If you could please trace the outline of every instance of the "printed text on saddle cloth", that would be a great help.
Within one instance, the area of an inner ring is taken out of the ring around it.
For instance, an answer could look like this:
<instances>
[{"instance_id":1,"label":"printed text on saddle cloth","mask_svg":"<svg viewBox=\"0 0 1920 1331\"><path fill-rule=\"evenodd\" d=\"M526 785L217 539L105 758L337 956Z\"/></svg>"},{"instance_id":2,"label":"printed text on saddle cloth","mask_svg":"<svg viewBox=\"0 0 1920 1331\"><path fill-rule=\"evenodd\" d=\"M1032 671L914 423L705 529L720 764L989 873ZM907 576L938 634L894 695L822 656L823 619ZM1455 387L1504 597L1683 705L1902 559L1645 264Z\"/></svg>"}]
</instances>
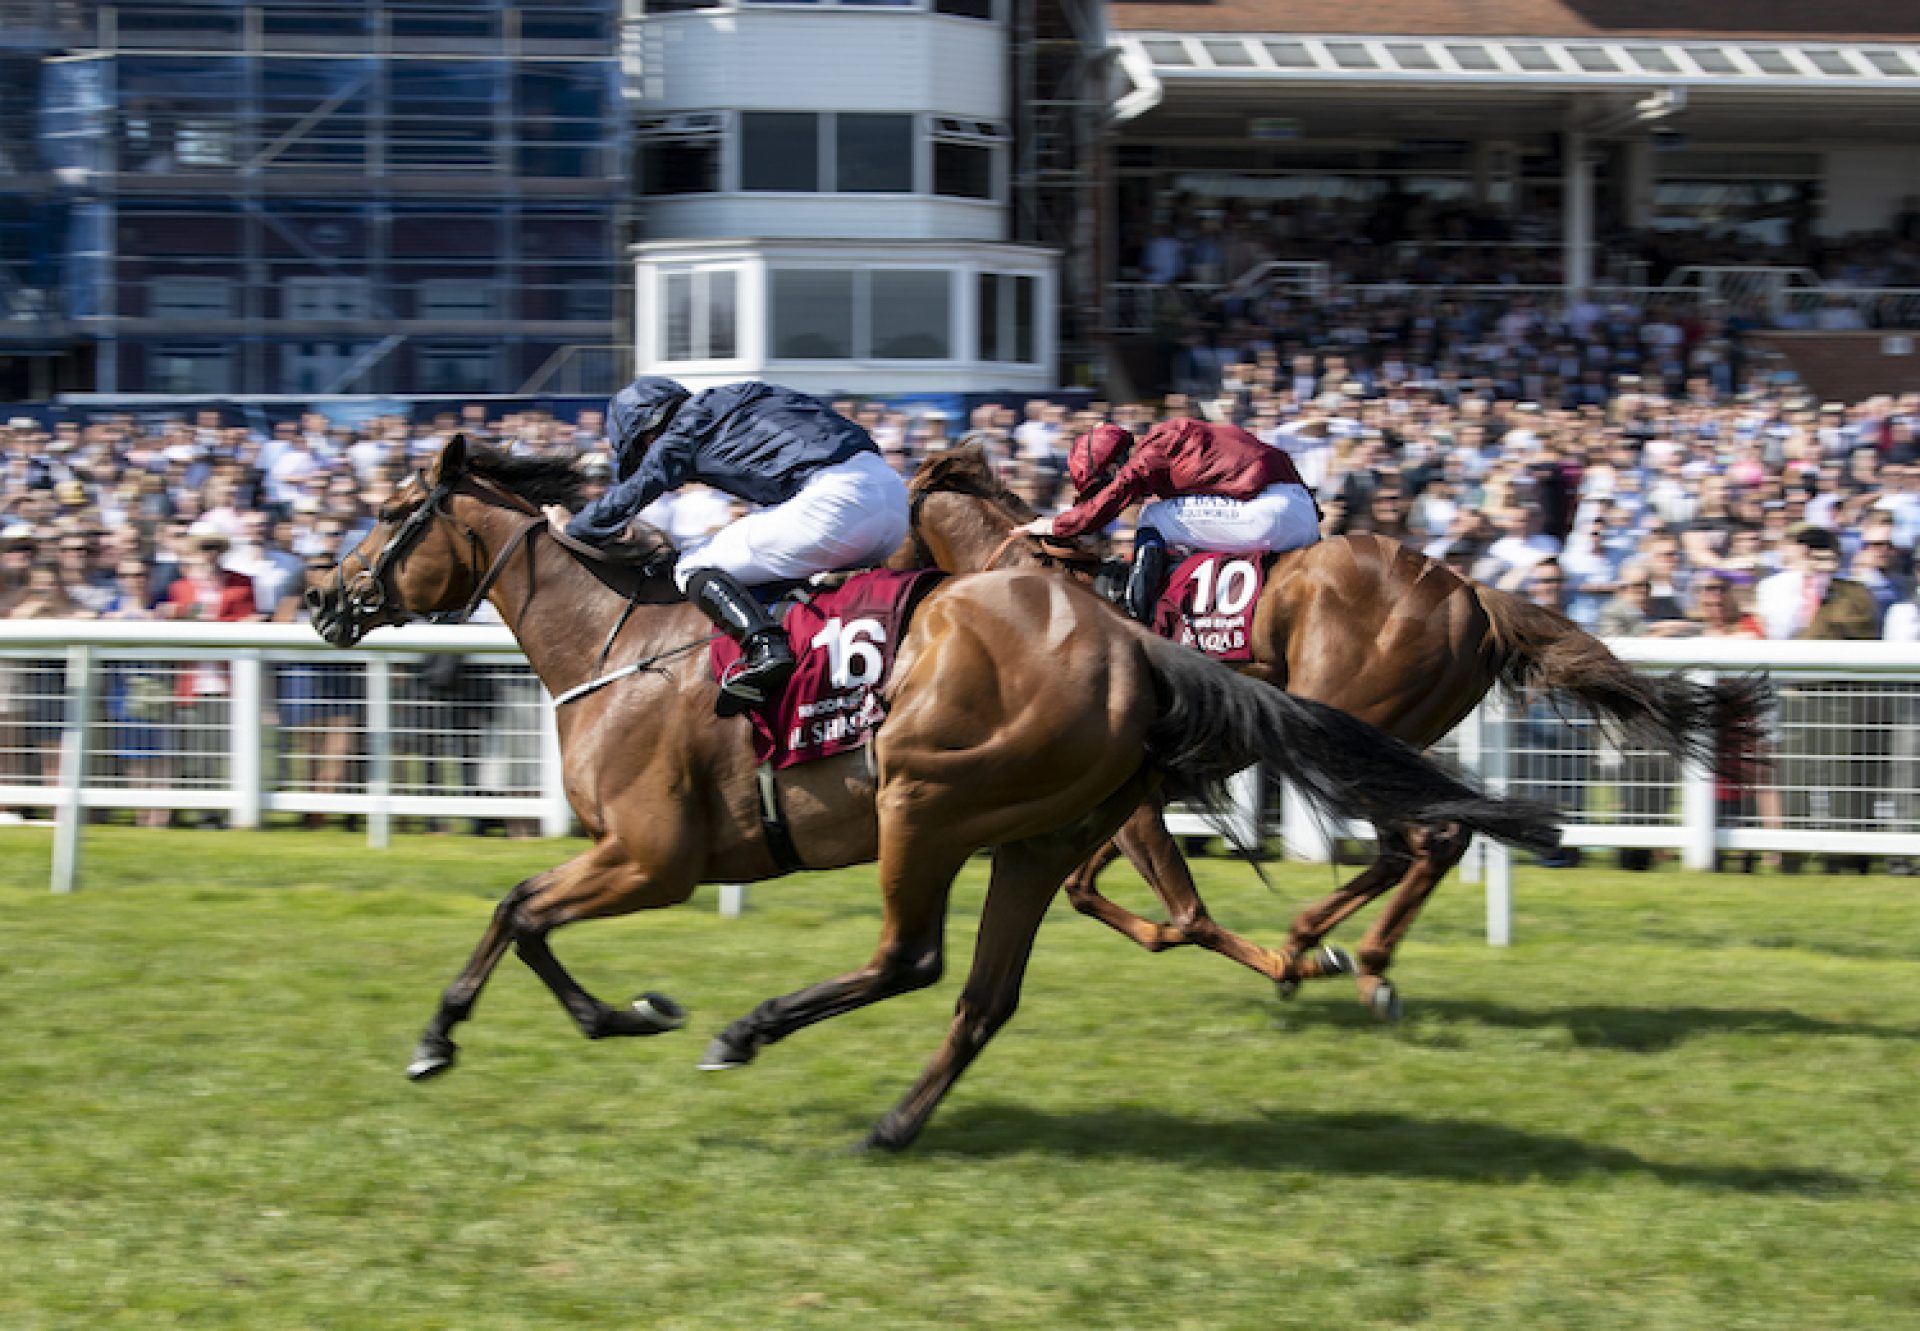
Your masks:
<instances>
[{"instance_id":1,"label":"printed text on saddle cloth","mask_svg":"<svg viewBox=\"0 0 1920 1331\"><path fill-rule=\"evenodd\" d=\"M1174 570L1157 605L1153 626L1156 633L1224 662L1251 661L1251 623L1265 579L1267 556L1205 552L1188 557Z\"/></svg>"},{"instance_id":2,"label":"printed text on saddle cloth","mask_svg":"<svg viewBox=\"0 0 1920 1331\"><path fill-rule=\"evenodd\" d=\"M781 769L856 749L868 742L885 716L880 691L888 677L914 603L943 575L931 570L896 572L878 570L857 574L841 586L810 595L809 602L790 605L782 621L799 662L783 694L763 710L750 713L756 759ZM716 679L723 679L741 655L738 645L723 637L712 642L711 657Z\"/></svg>"}]
</instances>

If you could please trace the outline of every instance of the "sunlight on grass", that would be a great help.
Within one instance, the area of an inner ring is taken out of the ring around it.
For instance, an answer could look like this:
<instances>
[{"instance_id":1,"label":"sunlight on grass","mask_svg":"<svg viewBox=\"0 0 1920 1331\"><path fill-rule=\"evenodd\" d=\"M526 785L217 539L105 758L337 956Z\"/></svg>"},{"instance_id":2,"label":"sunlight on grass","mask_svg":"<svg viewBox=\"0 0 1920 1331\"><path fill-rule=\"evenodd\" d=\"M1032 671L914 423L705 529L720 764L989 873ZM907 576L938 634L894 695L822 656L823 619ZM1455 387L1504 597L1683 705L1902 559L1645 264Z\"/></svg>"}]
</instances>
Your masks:
<instances>
[{"instance_id":1,"label":"sunlight on grass","mask_svg":"<svg viewBox=\"0 0 1920 1331\"><path fill-rule=\"evenodd\" d=\"M441 1082L410 1086L399 1073L416 1034L506 889L571 852L558 844L414 836L376 853L345 833L194 833L88 829L84 891L62 899L46 892L47 833L0 829L0 888L11 943L0 965L0 1327L392 1328L1171 1327L1699 1328L1920 1325L1920 1118L1912 1107L1920 1015L1920 902L1905 879L1520 871L1514 948L1486 948L1477 890L1450 883L1418 925L1395 973L1409 1008L1400 1027L1379 1028L1337 983L1282 1005L1253 974L1188 950L1152 957L1060 907L1042 930L1022 1009L906 1156L859 1158L844 1151L902 1092L945 1033L985 879L978 860L957 889L947 978L938 986L801 1033L740 1072L706 1076L692 1066L707 1036L761 999L859 964L871 949L879 915L870 868L755 887L747 917L722 921L705 890L686 908L561 932L557 952L603 998L658 987L694 1009L689 1030L644 1041L583 1042L535 978L510 958L461 1034L461 1065ZM1233 862L1204 860L1197 874L1221 919L1258 939L1278 940L1294 907L1329 886L1325 868L1277 864L1273 895ZM1120 896L1143 908L1138 880L1118 879Z\"/></svg>"}]
</instances>

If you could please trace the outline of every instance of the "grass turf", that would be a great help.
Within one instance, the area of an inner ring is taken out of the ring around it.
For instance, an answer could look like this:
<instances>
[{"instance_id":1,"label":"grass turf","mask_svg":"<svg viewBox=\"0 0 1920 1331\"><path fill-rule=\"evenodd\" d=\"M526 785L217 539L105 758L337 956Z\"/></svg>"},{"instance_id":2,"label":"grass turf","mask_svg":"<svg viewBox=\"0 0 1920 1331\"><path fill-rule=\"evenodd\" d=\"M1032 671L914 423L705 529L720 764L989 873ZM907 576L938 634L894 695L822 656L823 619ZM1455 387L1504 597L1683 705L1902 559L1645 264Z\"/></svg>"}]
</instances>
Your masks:
<instances>
[{"instance_id":1,"label":"grass turf","mask_svg":"<svg viewBox=\"0 0 1920 1331\"><path fill-rule=\"evenodd\" d=\"M1919 898L1905 879L1519 871L1515 948L1484 947L1477 890L1455 883L1437 896L1395 971L1409 1006L1401 1027L1377 1028L1337 981L1281 1005L1254 975L1190 950L1153 958L1059 907L1043 929L1023 1008L904 1157L858 1158L843 1151L900 1095L943 1035L985 879L977 862L957 890L948 976L940 985L802 1033L739 1073L699 1074L691 1066L708 1035L760 999L851 967L870 949L878 914L870 868L754 888L748 917L719 920L705 891L688 908L563 931L556 950L603 997L656 987L694 1008L690 1030L645 1041L583 1042L534 978L509 958L461 1036L462 1064L441 1082L412 1087L399 1074L415 1035L507 886L565 854L556 844L410 837L379 853L339 833L87 832L86 890L64 899L46 893L47 832L0 829L0 1162L0 1327L384 1328L1197 1327L1670 1328L1920 1326ZM1258 938L1278 939L1293 906L1329 886L1325 868L1279 866L1276 896L1231 862L1202 861L1201 882L1222 918Z\"/></svg>"}]
</instances>

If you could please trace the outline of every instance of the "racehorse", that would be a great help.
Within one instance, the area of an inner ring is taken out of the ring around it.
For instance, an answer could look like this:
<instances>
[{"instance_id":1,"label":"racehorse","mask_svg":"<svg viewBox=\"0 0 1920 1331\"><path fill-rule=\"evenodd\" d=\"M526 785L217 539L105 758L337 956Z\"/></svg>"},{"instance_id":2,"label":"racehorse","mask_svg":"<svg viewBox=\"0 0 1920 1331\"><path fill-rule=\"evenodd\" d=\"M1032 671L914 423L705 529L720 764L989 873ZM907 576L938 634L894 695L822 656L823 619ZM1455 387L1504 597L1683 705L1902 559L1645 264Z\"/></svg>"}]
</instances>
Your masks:
<instances>
[{"instance_id":1,"label":"racehorse","mask_svg":"<svg viewBox=\"0 0 1920 1331\"><path fill-rule=\"evenodd\" d=\"M1255 760L1301 784L1322 807L1347 816L1454 818L1522 845L1558 844L1549 810L1480 795L1399 743L1337 712L1260 687L1115 618L1096 597L1046 573L1019 571L945 580L926 594L899 644L883 723L869 749L787 770L782 791L792 845L808 868L878 861L884 915L879 945L864 967L761 1004L715 1037L701 1065L734 1068L798 1029L938 980L950 883L969 855L991 847L992 869L971 970L943 1045L906 1096L866 1137L867 1147L903 1148L1015 1007L1037 927L1062 879L1163 783L1212 791L1236 768ZM784 873L763 827L747 719L716 720L710 625L674 589L664 536L651 565L635 571L592 563L549 538L539 505L579 503L582 478L566 463L473 449L457 436L379 512L377 524L308 598L314 626L330 644L349 646L371 629L442 611L458 619L489 599L556 700L567 798L594 841L582 855L516 885L499 904L466 967L444 993L407 1070L417 1080L447 1071L457 1052L450 1037L511 945L591 1038L653 1035L685 1023L684 1011L659 994L618 1009L586 992L555 959L547 937L562 925L682 903L700 883L761 881Z\"/></svg>"},{"instance_id":2,"label":"racehorse","mask_svg":"<svg viewBox=\"0 0 1920 1331\"><path fill-rule=\"evenodd\" d=\"M1642 676L1561 614L1467 579L1389 538L1368 534L1329 539L1281 557L1271 569L1251 623L1252 661L1242 669L1251 678L1339 709L1423 750L1449 733L1496 685L1513 695L1558 694L1587 706L1626 743L1669 750L1684 761L1715 761L1722 771L1749 770L1770 688L1758 677L1702 684L1681 676ZM1148 802L1129 819L1119 837L1073 875L1066 888L1073 905L1153 952L1188 942L1223 954L1274 980L1289 998L1301 981L1356 971L1347 954L1322 942L1335 927L1397 884L1394 894L1358 947L1357 985L1361 1002L1384 1021L1399 1017L1401 997L1384 975L1421 907L1470 844L1469 828L1404 816L1377 823L1378 857L1352 880L1296 915L1282 949L1270 950L1226 931L1211 918L1163 822L1160 803ZM1088 574L1097 563L1083 545L1020 537L1013 530L1035 516L1027 504L995 478L982 450L966 445L927 460L910 483L913 527L890 567L934 566L953 572L1048 564ZM1127 854L1168 910L1168 922L1150 922L1100 895L1096 875L1120 853Z\"/></svg>"}]
</instances>

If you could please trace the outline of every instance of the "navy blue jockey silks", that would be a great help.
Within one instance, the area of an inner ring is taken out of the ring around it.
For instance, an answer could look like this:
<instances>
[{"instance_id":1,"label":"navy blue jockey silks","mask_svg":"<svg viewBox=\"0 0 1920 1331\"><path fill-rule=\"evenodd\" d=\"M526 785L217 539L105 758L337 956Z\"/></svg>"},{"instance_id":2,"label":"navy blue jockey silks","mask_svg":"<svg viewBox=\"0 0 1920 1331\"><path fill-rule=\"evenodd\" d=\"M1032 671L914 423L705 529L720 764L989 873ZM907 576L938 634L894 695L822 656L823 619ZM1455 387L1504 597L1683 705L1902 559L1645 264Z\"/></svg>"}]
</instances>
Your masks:
<instances>
[{"instance_id":1,"label":"navy blue jockey silks","mask_svg":"<svg viewBox=\"0 0 1920 1331\"><path fill-rule=\"evenodd\" d=\"M695 480L756 505L775 505L791 499L818 471L864 453L879 453L876 445L863 429L807 394L759 382L742 382L708 390L687 398L650 445L616 428L616 474L622 478L602 496L573 517L567 529L571 536L598 543L617 535L638 512L662 494ZM672 382L654 379L635 382L634 389L664 389ZM623 412L617 397L613 414L617 428ZM649 401L661 393L645 393Z\"/></svg>"}]
</instances>

